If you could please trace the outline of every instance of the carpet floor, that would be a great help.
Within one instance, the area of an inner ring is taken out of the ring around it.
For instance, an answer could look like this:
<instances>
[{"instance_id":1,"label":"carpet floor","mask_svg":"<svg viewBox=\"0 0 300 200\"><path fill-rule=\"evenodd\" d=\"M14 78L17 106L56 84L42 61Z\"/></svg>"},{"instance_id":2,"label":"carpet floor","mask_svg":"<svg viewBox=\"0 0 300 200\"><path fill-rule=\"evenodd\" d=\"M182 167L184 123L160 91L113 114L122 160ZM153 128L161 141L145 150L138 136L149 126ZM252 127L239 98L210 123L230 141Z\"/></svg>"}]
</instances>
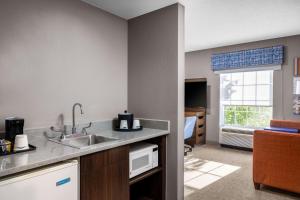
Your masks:
<instances>
[{"instance_id":1,"label":"carpet floor","mask_svg":"<svg viewBox=\"0 0 300 200\"><path fill-rule=\"evenodd\" d=\"M262 200L283 200L300 199L300 195L283 191L268 187L263 186L261 190L255 190L252 181L252 152L231 149L229 148L223 148L218 145L207 144L207 145L198 146L194 148L193 152L189 153L185 158L184 188L185 196L185 200Z\"/></svg>"}]
</instances>

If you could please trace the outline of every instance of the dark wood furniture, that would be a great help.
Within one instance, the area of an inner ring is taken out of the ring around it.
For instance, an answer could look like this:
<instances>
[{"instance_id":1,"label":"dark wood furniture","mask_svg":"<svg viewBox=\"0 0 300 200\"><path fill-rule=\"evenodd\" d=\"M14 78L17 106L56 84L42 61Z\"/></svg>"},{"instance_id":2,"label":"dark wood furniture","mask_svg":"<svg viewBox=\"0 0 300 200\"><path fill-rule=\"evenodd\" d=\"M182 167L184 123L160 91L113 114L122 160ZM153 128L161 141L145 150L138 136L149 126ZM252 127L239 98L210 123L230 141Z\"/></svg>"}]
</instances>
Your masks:
<instances>
[{"instance_id":1,"label":"dark wood furniture","mask_svg":"<svg viewBox=\"0 0 300 200\"><path fill-rule=\"evenodd\" d=\"M129 200L129 184L128 180L129 174L129 146L127 145L116 148L96 153L81 157L80 162L80 194L81 200Z\"/></svg>"},{"instance_id":2,"label":"dark wood furniture","mask_svg":"<svg viewBox=\"0 0 300 200\"><path fill-rule=\"evenodd\" d=\"M166 180L166 136L163 136L154 138L144 141L150 143L157 144L159 149L159 166L151 170L130 179L129 178L129 155L130 145L127 145L88 155L81 157L80 162L80 194L81 200L140 200L144 199L151 200L165 200Z\"/></svg>"},{"instance_id":3,"label":"dark wood furniture","mask_svg":"<svg viewBox=\"0 0 300 200\"><path fill-rule=\"evenodd\" d=\"M205 144L206 142L206 109L202 107L197 107L199 108L185 108L185 117L192 116L197 116L196 126L194 130L193 136L189 139L186 140L186 143L191 146L194 147L195 144Z\"/></svg>"},{"instance_id":4,"label":"dark wood furniture","mask_svg":"<svg viewBox=\"0 0 300 200\"><path fill-rule=\"evenodd\" d=\"M158 145L159 153L159 165L158 167L130 179L130 199L133 200L141 200L145 199L150 200L165 200L166 180L166 136L150 139L144 142L146 142L156 144Z\"/></svg>"}]
</instances>

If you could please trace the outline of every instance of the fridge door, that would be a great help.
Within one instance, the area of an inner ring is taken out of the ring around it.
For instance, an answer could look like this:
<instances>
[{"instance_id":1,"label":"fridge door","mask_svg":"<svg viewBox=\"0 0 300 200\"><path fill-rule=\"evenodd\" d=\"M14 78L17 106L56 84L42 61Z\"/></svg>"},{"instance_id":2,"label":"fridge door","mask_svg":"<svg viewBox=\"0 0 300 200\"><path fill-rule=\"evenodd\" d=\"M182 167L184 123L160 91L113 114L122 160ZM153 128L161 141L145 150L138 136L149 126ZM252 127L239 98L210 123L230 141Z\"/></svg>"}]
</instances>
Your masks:
<instances>
[{"instance_id":1,"label":"fridge door","mask_svg":"<svg viewBox=\"0 0 300 200\"><path fill-rule=\"evenodd\" d=\"M79 200L78 189L78 161L69 161L61 164L52 166L47 168L36 170L29 173L23 174L8 178L4 180L0 181L0 199L15 200L67 200Z\"/></svg>"}]
</instances>

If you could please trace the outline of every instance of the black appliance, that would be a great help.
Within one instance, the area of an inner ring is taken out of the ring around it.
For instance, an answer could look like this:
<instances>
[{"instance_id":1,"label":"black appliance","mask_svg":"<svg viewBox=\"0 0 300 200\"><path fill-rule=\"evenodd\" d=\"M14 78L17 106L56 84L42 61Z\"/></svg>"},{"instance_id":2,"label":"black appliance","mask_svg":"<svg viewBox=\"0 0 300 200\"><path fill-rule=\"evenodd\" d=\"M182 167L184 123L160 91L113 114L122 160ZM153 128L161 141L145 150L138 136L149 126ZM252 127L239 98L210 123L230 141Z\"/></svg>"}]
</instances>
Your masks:
<instances>
[{"instance_id":1,"label":"black appliance","mask_svg":"<svg viewBox=\"0 0 300 200\"><path fill-rule=\"evenodd\" d=\"M134 115L132 113L128 113L126 109L124 112L125 113L119 114L118 115L118 128L119 126L120 128L121 120L127 120L128 128L128 129L132 129L133 125Z\"/></svg>"},{"instance_id":2,"label":"black appliance","mask_svg":"<svg viewBox=\"0 0 300 200\"><path fill-rule=\"evenodd\" d=\"M16 134L17 135L23 134L24 120L24 119L16 117L13 117L5 119L5 139L11 141L13 144L14 142Z\"/></svg>"}]
</instances>

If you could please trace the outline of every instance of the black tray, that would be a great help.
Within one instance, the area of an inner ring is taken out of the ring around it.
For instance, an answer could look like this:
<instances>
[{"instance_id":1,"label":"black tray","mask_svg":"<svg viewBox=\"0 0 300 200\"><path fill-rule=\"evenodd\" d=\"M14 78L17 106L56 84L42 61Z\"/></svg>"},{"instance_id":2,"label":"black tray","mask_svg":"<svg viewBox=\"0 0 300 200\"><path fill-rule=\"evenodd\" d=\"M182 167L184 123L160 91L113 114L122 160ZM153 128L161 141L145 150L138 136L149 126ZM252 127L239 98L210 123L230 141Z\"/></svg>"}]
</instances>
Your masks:
<instances>
[{"instance_id":1,"label":"black tray","mask_svg":"<svg viewBox=\"0 0 300 200\"><path fill-rule=\"evenodd\" d=\"M36 147L30 144L29 145L29 149L16 151L17 152L13 151L9 152L11 153L0 153L0 156L3 156L15 154L26 152L36 150Z\"/></svg>"},{"instance_id":2,"label":"black tray","mask_svg":"<svg viewBox=\"0 0 300 200\"><path fill-rule=\"evenodd\" d=\"M143 130L143 126L139 126L141 127L137 129L120 129L119 127L115 127L114 129L115 131L124 132L134 132Z\"/></svg>"}]
</instances>

